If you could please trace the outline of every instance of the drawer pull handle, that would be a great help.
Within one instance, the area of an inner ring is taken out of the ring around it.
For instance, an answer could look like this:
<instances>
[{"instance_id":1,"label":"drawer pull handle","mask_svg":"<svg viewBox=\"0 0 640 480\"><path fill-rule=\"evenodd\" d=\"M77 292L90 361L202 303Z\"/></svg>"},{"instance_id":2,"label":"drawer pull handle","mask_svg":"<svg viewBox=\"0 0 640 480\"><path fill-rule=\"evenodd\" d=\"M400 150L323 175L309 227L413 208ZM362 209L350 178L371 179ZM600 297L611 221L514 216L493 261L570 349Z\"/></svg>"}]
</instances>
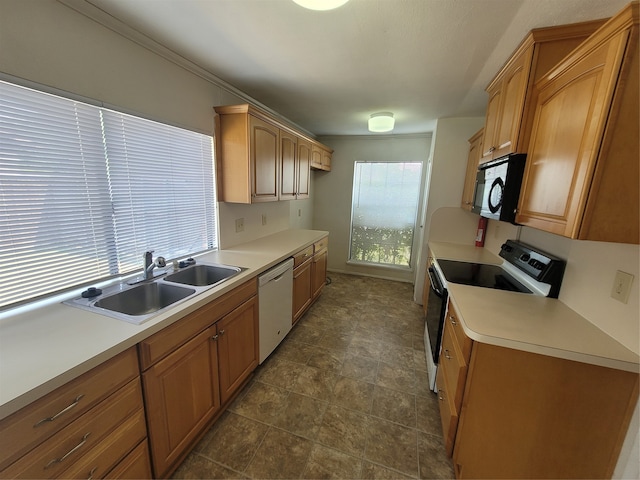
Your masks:
<instances>
[{"instance_id":1,"label":"drawer pull handle","mask_svg":"<svg viewBox=\"0 0 640 480\"><path fill-rule=\"evenodd\" d=\"M93 476L98 467L95 467L90 471L89 476L87 479L88 480L93 480Z\"/></svg>"},{"instance_id":2,"label":"drawer pull handle","mask_svg":"<svg viewBox=\"0 0 640 480\"><path fill-rule=\"evenodd\" d=\"M67 458L79 449L85 444L90 434L90 432L84 435L81 440L79 444L74 447L60 458L52 459L46 464L44 468L46 469L55 464L61 463Z\"/></svg>"},{"instance_id":3,"label":"drawer pull handle","mask_svg":"<svg viewBox=\"0 0 640 480\"><path fill-rule=\"evenodd\" d=\"M62 415L70 410L75 407L84 396L84 394L81 394L76 397L72 403L53 416L42 419L35 424L34 428L38 427L42 424L47 422L51 422L55 420Z\"/></svg>"},{"instance_id":4,"label":"drawer pull handle","mask_svg":"<svg viewBox=\"0 0 640 480\"><path fill-rule=\"evenodd\" d=\"M452 358L449 353L449 350L447 349L444 350L445 356L444 354L445 358L450 360Z\"/></svg>"}]
</instances>

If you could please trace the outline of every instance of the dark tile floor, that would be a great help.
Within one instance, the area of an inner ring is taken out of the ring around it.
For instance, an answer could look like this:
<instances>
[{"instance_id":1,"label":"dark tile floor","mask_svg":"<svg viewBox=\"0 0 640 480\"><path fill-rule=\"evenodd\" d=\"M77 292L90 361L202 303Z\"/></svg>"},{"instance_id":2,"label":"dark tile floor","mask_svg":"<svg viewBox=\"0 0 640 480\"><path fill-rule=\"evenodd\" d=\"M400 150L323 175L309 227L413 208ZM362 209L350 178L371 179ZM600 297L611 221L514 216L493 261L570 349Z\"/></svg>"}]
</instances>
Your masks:
<instances>
[{"instance_id":1,"label":"dark tile floor","mask_svg":"<svg viewBox=\"0 0 640 480\"><path fill-rule=\"evenodd\" d=\"M444 453L437 398L428 388L423 339L423 323L421 307L412 301L412 284L331 273L332 284L326 286L320 298L298 323L279 347L257 370L252 380L174 474L174 478L250 478L325 479L454 478L451 461Z\"/></svg>"}]
</instances>

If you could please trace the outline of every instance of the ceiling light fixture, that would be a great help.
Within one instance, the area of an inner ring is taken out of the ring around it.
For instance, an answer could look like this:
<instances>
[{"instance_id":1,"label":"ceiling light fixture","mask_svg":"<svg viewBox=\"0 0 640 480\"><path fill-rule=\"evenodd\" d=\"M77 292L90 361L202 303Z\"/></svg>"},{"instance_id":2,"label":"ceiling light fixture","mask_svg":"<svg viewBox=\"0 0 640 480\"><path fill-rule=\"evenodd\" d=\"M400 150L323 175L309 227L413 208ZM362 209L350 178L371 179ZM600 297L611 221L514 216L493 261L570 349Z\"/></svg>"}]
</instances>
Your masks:
<instances>
[{"instance_id":1,"label":"ceiling light fixture","mask_svg":"<svg viewBox=\"0 0 640 480\"><path fill-rule=\"evenodd\" d=\"M394 118L393 113L389 112L378 112L370 115L368 122L368 127L369 131L374 132L388 132L393 130L395 121Z\"/></svg>"},{"instance_id":2,"label":"ceiling light fixture","mask_svg":"<svg viewBox=\"0 0 640 480\"><path fill-rule=\"evenodd\" d=\"M334 9L339 7L345 4L349 0L292 0L297 4L303 7L308 9L321 11Z\"/></svg>"}]
</instances>

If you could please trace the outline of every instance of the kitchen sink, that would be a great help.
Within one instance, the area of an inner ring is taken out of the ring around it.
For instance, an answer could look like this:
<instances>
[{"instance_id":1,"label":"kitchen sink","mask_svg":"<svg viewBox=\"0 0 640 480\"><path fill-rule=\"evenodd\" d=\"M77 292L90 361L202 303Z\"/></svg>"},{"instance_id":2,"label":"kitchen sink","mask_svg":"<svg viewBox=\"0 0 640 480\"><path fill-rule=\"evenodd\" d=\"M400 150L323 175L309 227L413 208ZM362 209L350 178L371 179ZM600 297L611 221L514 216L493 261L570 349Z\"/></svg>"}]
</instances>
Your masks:
<instances>
[{"instance_id":1,"label":"kitchen sink","mask_svg":"<svg viewBox=\"0 0 640 480\"><path fill-rule=\"evenodd\" d=\"M158 282L139 285L127 290L112 295L99 300L93 306L133 316L147 315L156 312L185 298L195 293L195 289L176 286Z\"/></svg>"},{"instance_id":2,"label":"kitchen sink","mask_svg":"<svg viewBox=\"0 0 640 480\"><path fill-rule=\"evenodd\" d=\"M198 264L186 268L166 276L164 281L183 284L194 286L213 286L241 272L241 268L232 266L207 264Z\"/></svg>"},{"instance_id":3,"label":"kitchen sink","mask_svg":"<svg viewBox=\"0 0 640 480\"><path fill-rule=\"evenodd\" d=\"M161 313L164 309L211 289L245 270L245 268L227 265L208 263L202 263L189 266L165 275L162 273L152 280L137 279L105 287L103 291L99 289L93 288L83 292L83 296L63 301L65 304L139 325Z\"/></svg>"}]
</instances>

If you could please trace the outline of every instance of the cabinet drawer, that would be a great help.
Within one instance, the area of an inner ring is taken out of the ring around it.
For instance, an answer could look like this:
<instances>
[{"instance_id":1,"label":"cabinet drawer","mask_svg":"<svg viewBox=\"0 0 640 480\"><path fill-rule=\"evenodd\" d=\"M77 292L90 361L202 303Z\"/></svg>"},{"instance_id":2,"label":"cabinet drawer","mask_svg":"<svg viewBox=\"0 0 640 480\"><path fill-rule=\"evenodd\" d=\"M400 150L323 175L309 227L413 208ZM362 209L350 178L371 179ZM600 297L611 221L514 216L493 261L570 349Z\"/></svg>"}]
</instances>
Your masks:
<instances>
[{"instance_id":1,"label":"cabinet drawer","mask_svg":"<svg viewBox=\"0 0 640 480\"><path fill-rule=\"evenodd\" d=\"M453 336L459 348L465 363L469 363L473 341L465 334L458 314L455 309L453 302L449 301L447 316L447 322L453 329Z\"/></svg>"},{"instance_id":2,"label":"cabinet drawer","mask_svg":"<svg viewBox=\"0 0 640 480\"><path fill-rule=\"evenodd\" d=\"M314 253L328 248L328 237L325 237L319 241L314 243Z\"/></svg>"},{"instance_id":3,"label":"cabinet drawer","mask_svg":"<svg viewBox=\"0 0 640 480\"><path fill-rule=\"evenodd\" d=\"M140 409L128 418L98 444L69 468L63 472L62 477L67 478L101 478L122 460L126 457L129 452L146 437L144 410Z\"/></svg>"},{"instance_id":4,"label":"cabinet drawer","mask_svg":"<svg viewBox=\"0 0 640 480\"><path fill-rule=\"evenodd\" d=\"M442 347L439 364L439 368L444 366L444 377L451 399L458 410L460 406L467 372L467 365L463 358L456 342L451 328L447 325L444 330L442 343Z\"/></svg>"},{"instance_id":5,"label":"cabinet drawer","mask_svg":"<svg viewBox=\"0 0 640 480\"><path fill-rule=\"evenodd\" d=\"M21 456L66 426L100 401L138 375L138 360L135 348L131 348L66 384L1 421L0 426L0 471Z\"/></svg>"},{"instance_id":6,"label":"cabinet drawer","mask_svg":"<svg viewBox=\"0 0 640 480\"><path fill-rule=\"evenodd\" d=\"M148 446L148 442L144 440L124 459L112 470L103 478L108 479L149 479L152 477L150 460Z\"/></svg>"},{"instance_id":7,"label":"cabinet drawer","mask_svg":"<svg viewBox=\"0 0 640 480\"><path fill-rule=\"evenodd\" d=\"M164 329L139 343L140 362L142 370L146 370L159 360L165 357L188 340L233 310L248 299L257 294L257 278L248 281Z\"/></svg>"},{"instance_id":8,"label":"cabinet drawer","mask_svg":"<svg viewBox=\"0 0 640 480\"><path fill-rule=\"evenodd\" d=\"M446 367L439 367L436 379L437 392L439 403L441 421L446 452L448 456L452 456L454 443L458 422L458 412L447 389L447 385L445 380L446 372Z\"/></svg>"},{"instance_id":9,"label":"cabinet drawer","mask_svg":"<svg viewBox=\"0 0 640 480\"><path fill-rule=\"evenodd\" d=\"M58 476L85 455L116 427L135 412L140 412L143 408L141 388L139 378L136 378L107 399L96 406L57 433L48 440L25 455L0 473L1 478L52 478Z\"/></svg>"},{"instance_id":10,"label":"cabinet drawer","mask_svg":"<svg viewBox=\"0 0 640 480\"><path fill-rule=\"evenodd\" d=\"M294 254L293 259L294 257L294 268L300 265L313 256L314 250L314 245L310 245L304 249Z\"/></svg>"}]
</instances>

